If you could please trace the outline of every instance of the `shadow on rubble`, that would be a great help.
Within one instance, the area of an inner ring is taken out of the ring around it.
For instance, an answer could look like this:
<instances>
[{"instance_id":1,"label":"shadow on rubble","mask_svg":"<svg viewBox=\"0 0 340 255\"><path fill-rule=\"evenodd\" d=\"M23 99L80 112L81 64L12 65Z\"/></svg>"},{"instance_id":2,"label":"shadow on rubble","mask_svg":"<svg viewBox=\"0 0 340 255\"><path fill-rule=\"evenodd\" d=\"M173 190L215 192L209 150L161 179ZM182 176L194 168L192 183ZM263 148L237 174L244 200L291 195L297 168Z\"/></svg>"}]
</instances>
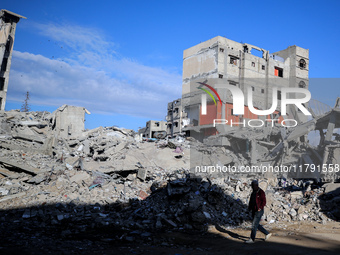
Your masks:
<instances>
[{"instance_id":1,"label":"shadow on rubble","mask_svg":"<svg viewBox=\"0 0 340 255\"><path fill-rule=\"evenodd\" d=\"M239 254L257 254L254 249L239 242L239 240L246 240L246 236L240 235L227 228L238 226L249 218L246 205L239 200L225 194L221 188L201 179L184 178L169 182L162 186L155 183L150 188L152 193L143 200L133 200L102 205L98 204L84 204L68 203L46 204L30 207L7 210L0 210L0 253L12 254L82 254L169 254L170 249L173 254L205 254L209 253L220 254L225 254L226 249ZM295 249L295 245L287 245L279 244L280 248L276 248L273 242L268 251L261 254L272 254L275 249ZM323 254L318 250L303 248L303 252L310 254ZM213 233L208 230L212 224L216 226L217 232ZM229 237L223 237L219 233L227 233ZM263 241L254 245L258 248Z\"/></svg>"},{"instance_id":2,"label":"shadow on rubble","mask_svg":"<svg viewBox=\"0 0 340 255\"><path fill-rule=\"evenodd\" d=\"M340 221L340 183L327 183L317 182L314 180L304 180L296 181L295 179L295 183L288 185L284 183L284 187L282 187L282 183L280 183L281 188L276 188L276 191L282 191L290 194L289 197L296 199L289 201L294 206L298 206L295 208L302 218L304 216L308 217L309 216L303 212L310 210L310 205L317 206L315 207L320 208L320 213L313 219L318 221L321 220L326 224L327 218L331 219L335 221ZM302 209L300 214L300 209ZM323 189L325 190L323 193Z\"/></svg>"},{"instance_id":3,"label":"shadow on rubble","mask_svg":"<svg viewBox=\"0 0 340 255\"><path fill-rule=\"evenodd\" d=\"M207 231L208 225L215 224L226 226L236 226L248 219L247 208L241 201L225 194L223 190L216 185L212 185L209 180L203 182L201 178L192 178L188 177L175 180L162 184L155 182L150 188L150 195L141 190L140 196L145 196L143 200L134 199L124 202L117 202L109 204L79 204L74 201L70 203L40 204L36 206L0 211L0 217L1 221L0 230L1 249L11 249L15 252L19 248L27 248L29 253L37 248L42 249L50 247L68 249L84 249L89 245L93 248L97 242L108 245L127 245L142 239L147 241L157 233L176 231L190 233L201 233ZM160 238L153 243L160 244L165 241Z\"/></svg>"},{"instance_id":4,"label":"shadow on rubble","mask_svg":"<svg viewBox=\"0 0 340 255\"><path fill-rule=\"evenodd\" d=\"M340 183L328 183L328 189L330 186L334 188L329 188L332 190L327 192L327 187L325 193L319 196L319 200L321 211L326 216L331 219L339 222L340 220Z\"/></svg>"}]
</instances>

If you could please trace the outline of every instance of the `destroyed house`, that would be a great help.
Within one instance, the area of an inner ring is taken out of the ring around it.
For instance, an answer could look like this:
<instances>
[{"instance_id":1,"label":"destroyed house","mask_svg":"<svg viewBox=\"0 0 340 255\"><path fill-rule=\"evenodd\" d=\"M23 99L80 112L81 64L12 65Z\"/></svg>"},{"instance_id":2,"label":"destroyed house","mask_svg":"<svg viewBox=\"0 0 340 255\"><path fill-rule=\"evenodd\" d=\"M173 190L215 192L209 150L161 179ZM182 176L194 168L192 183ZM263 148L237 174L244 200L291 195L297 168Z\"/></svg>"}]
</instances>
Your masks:
<instances>
[{"instance_id":1,"label":"destroyed house","mask_svg":"<svg viewBox=\"0 0 340 255\"><path fill-rule=\"evenodd\" d=\"M146 123L146 127L139 129L139 135L145 138L165 138L167 129L167 122L165 121L159 121L151 120L147 122Z\"/></svg>"},{"instance_id":2,"label":"destroyed house","mask_svg":"<svg viewBox=\"0 0 340 255\"><path fill-rule=\"evenodd\" d=\"M56 135L65 138L75 138L81 136L85 130L85 113L90 114L88 110L83 107L72 106L68 105L63 105L51 114L51 118L50 120L52 125L52 129L53 129Z\"/></svg>"},{"instance_id":3,"label":"destroyed house","mask_svg":"<svg viewBox=\"0 0 340 255\"><path fill-rule=\"evenodd\" d=\"M187 124L183 129L189 136L208 135L216 135L217 131L213 124L213 119L223 119L228 120L228 124L224 125L225 132L240 127L236 124L232 128L229 124L231 120L235 123L241 123L245 120L258 119L275 119L282 120L289 117L295 119L299 123L305 122L307 118L299 109L289 104L287 110L288 116L281 116L281 88L303 88L308 89L309 82L308 78L309 66L309 50L294 45L283 50L272 53L262 48L246 43L240 43L220 36L216 37L185 50L183 56L182 108L187 115ZM245 99L244 108L244 115L237 115L233 113L232 94L222 87L226 85L235 86L243 91ZM248 105L248 88L251 89L253 105L255 109L266 110L272 107L273 96L277 97L278 104L274 113L270 116L259 116L250 112ZM201 99L203 83L210 85L219 94L221 102L210 89L206 88L216 98L216 104L211 97L207 95L207 115L202 114ZM275 86L278 90L276 95L272 93Z\"/></svg>"}]
</instances>

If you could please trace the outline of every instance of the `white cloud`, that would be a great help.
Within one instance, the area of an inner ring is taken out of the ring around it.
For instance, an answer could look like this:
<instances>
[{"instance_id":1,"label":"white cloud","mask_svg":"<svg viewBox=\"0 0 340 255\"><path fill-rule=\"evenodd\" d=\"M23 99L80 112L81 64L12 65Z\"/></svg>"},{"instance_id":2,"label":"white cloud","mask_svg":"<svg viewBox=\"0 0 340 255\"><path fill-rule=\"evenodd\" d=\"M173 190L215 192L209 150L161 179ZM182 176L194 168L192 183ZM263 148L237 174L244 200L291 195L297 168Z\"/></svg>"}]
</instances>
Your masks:
<instances>
[{"instance_id":1,"label":"white cloud","mask_svg":"<svg viewBox=\"0 0 340 255\"><path fill-rule=\"evenodd\" d=\"M66 104L82 106L93 112L115 113L152 118L165 118L168 102L178 98L181 94L181 74L173 73L161 68L149 67L130 59L116 57L118 56L106 53L112 50L112 43L107 42L104 36L94 30L80 27L49 25L38 25L48 37L66 44L73 53L69 59L62 56L57 59L50 59L44 56L25 52L14 51L13 55L8 96L8 100L22 101L24 91L30 91L31 99L31 104L59 106Z\"/></svg>"},{"instance_id":2,"label":"white cloud","mask_svg":"<svg viewBox=\"0 0 340 255\"><path fill-rule=\"evenodd\" d=\"M114 53L113 49L114 43L110 42L103 32L97 28L86 28L81 26L64 24L46 24L32 23L35 28L37 29L38 33L55 41L61 42L65 45L69 47L76 53L84 52L88 51L101 54Z\"/></svg>"}]
</instances>

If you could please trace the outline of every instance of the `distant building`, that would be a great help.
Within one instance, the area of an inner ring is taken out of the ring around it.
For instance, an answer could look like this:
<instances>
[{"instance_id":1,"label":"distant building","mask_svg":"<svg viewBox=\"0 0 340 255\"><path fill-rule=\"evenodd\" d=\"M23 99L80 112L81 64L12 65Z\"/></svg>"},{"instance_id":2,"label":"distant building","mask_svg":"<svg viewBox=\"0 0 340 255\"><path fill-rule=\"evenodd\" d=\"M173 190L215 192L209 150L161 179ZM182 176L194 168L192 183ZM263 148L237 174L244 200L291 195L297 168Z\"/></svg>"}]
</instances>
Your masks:
<instances>
[{"instance_id":1,"label":"distant building","mask_svg":"<svg viewBox=\"0 0 340 255\"><path fill-rule=\"evenodd\" d=\"M186 117L187 115L183 110L181 100L181 98L178 99L168 103L168 110L166 118L167 124L167 136L172 137L183 134L182 128L189 123Z\"/></svg>"},{"instance_id":2,"label":"distant building","mask_svg":"<svg viewBox=\"0 0 340 255\"><path fill-rule=\"evenodd\" d=\"M146 123L146 127L139 129L138 134L144 138L164 138L166 137L167 123L166 121L157 121L151 120L147 122Z\"/></svg>"},{"instance_id":3,"label":"distant building","mask_svg":"<svg viewBox=\"0 0 340 255\"><path fill-rule=\"evenodd\" d=\"M218 36L207 41L203 42L184 51L183 60L182 108L187 115L188 121L188 125L181 130L192 136L201 134L208 135L213 135L219 132L231 130L228 125L223 125L223 128L218 131L213 125L213 119L222 119L233 120L233 122L241 122L244 120L257 119L280 118L283 120L287 116L280 116L281 93L280 88L287 87L298 87L308 89L309 57L309 50L296 46L291 46L286 49L273 53L259 47L245 43L239 43L220 36ZM278 105L275 112L272 116L258 116L250 112L247 103L245 99L245 110L244 115L234 115L233 110L232 97L230 91L222 88L226 84L236 86L242 90L246 98L248 97L246 88L251 87L253 95L253 104L256 109L265 110L270 109L272 104L273 87L278 87L277 100L278 98ZM202 90L197 88L201 84L197 82L207 83L213 87L221 97L222 105L217 104L217 107L209 96L207 98L207 114L202 116L201 107L201 98ZM306 116L293 106L288 106L289 119L296 119L299 123L306 121Z\"/></svg>"},{"instance_id":4,"label":"distant building","mask_svg":"<svg viewBox=\"0 0 340 255\"><path fill-rule=\"evenodd\" d=\"M0 61L1 65L0 70L0 111L5 109L6 100L8 85L9 74L11 63L12 54L14 41L15 37L16 25L21 18L27 19L25 17L3 9L0 12Z\"/></svg>"}]
</instances>

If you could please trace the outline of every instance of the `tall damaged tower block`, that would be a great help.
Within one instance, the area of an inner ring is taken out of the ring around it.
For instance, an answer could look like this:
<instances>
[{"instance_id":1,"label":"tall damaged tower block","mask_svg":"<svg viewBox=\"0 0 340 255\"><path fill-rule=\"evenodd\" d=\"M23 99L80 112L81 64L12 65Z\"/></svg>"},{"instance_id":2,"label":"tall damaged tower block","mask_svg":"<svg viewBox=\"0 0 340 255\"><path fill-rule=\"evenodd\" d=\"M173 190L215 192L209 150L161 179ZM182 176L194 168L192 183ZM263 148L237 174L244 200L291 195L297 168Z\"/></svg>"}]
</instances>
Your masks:
<instances>
[{"instance_id":1,"label":"tall damaged tower block","mask_svg":"<svg viewBox=\"0 0 340 255\"><path fill-rule=\"evenodd\" d=\"M9 74L13 49L13 46L15 37L16 25L21 18L27 19L24 17L4 9L0 11L0 65L1 63L0 70L0 111L3 111L5 108L7 91L8 87Z\"/></svg>"},{"instance_id":2,"label":"tall damaged tower block","mask_svg":"<svg viewBox=\"0 0 340 255\"><path fill-rule=\"evenodd\" d=\"M244 127L243 123L252 120L262 120L266 126L272 125L271 120L295 119L297 123L303 123L307 121L307 117L294 105L287 105L287 114L281 114L281 93L284 88L302 88L308 90L309 86L309 50L294 45L280 51L271 53L267 50L247 43L241 43L219 36L218 36L185 50L183 54L182 106L187 116L186 125L181 129L188 135L198 138L199 135L208 136ZM243 92L244 98L244 114L234 114L233 103L233 97L226 85L230 87L235 87ZM252 102L252 108L259 110L266 110L271 109L272 105L276 106L273 113L269 115L257 115L252 112L249 104L248 97ZM207 95L205 109L202 113L202 95L206 96L208 91L212 96ZM225 125L213 125L216 118L228 121ZM304 98L300 93L288 96L292 98ZM230 123L242 123L231 126ZM203 84L209 84L210 88Z\"/></svg>"}]
</instances>

